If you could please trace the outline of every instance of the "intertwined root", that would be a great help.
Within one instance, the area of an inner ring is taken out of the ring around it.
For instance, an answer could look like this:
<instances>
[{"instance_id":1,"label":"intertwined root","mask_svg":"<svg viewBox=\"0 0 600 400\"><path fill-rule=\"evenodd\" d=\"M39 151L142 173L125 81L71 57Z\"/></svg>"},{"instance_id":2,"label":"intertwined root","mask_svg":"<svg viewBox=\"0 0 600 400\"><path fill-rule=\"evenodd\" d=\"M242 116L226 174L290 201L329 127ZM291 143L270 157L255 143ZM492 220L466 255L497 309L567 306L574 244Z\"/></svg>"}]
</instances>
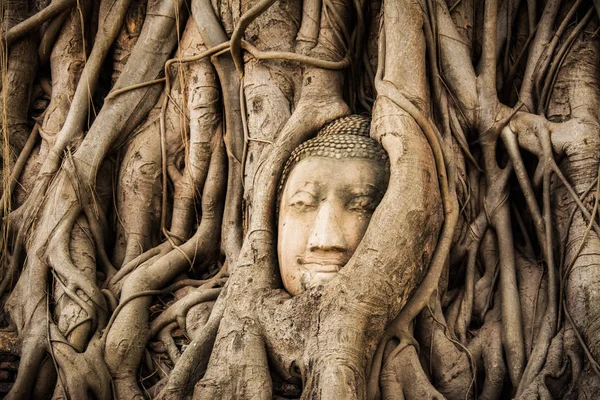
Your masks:
<instances>
[{"instance_id":1,"label":"intertwined root","mask_svg":"<svg viewBox=\"0 0 600 400\"><path fill-rule=\"evenodd\" d=\"M472 364L472 355L465 346L460 343L447 325L438 296L434 295L428 307L422 311L417 320L415 337L420 345L419 349L430 376L431 381L435 388L447 398L468 398L474 394L474 383L473 374L476 372Z\"/></svg>"},{"instance_id":2,"label":"intertwined root","mask_svg":"<svg viewBox=\"0 0 600 400\"><path fill-rule=\"evenodd\" d=\"M382 370L380 379L381 383L381 398L387 400L394 400L403 399L412 400L420 399L435 400L441 400L445 398L440 392L433 387L428 377L423 370L418 355L414 346L400 343L402 349L398 351L393 359L389 359Z\"/></svg>"},{"instance_id":3,"label":"intertwined root","mask_svg":"<svg viewBox=\"0 0 600 400\"><path fill-rule=\"evenodd\" d=\"M4 3L10 49L3 88L6 165L24 168L15 157L21 148L26 159L39 133L43 141L31 158L21 190L10 181L1 214L14 191L21 207L8 216L14 240L0 294L8 292L21 274L6 306L23 340L20 370L10 398L54 396L58 398L107 397L141 398L145 386L153 397L180 399L194 390L199 397L270 396L271 372L304 387L303 397L352 397L376 386L384 398L498 398L507 393L524 399L555 396L595 397L600 391L598 320L596 311L598 251L598 105L596 10L586 1L528 1L528 24L505 2L481 1L481 17L469 16L474 2L456 2L449 11L444 0L367 2L316 0L280 2L269 0L242 2L240 16L224 1L215 12L211 0L153 2L119 0L115 2L53 1L47 10L28 20L25 33L48 19L48 10L75 8L47 22L40 50L41 62L51 62L52 79L39 82L51 98L47 110L27 139L28 97L37 58L30 38L17 43L13 25L27 15L27 0ZM374 136L386 146L393 163L408 159L406 168L393 168L393 182L411 182L405 191L393 186L376 216L361 248L331 289L319 289L304 298L291 299L279 290L273 232L273 204L280 171L291 150L327 121L356 110L374 110ZM112 262L107 255L112 173L100 169L106 158L124 144L115 193L118 241ZM112 89L87 133L105 60L118 36ZM500 103L520 70L515 51L528 57L522 85L515 102ZM221 249L228 265L207 281L187 279L222 261ZM438 182L444 207L416 208L400 219L398 212L438 198ZM451 233L459 209L466 224L464 239ZM415 156L421 148L431 148L437 165ZM392 338L410 339L412 319L420 349ZM238 263L243 227L248 229L245 259ZM161 79L163 65L179 41L179 49ZM93 43L88 43L92 15L98 22ZM422 285L418 285L431 256L434 260ZM473 53L482 61L477 71L472 64ZM211 62L187 57L215 55ZM524 160L523 148L538 160ZM428 140L411 141L414 132ZM346 77L335 71L350 66ZM363 51L367 29L369 53ZM365 366L376 353L373 369ZM399 313L398 323L384 328ZM479 44L474 28L483 30ZM370 11L368 30L363 11ZM110 394L112 372L116 392ZM444 232L437 236L443 215ZM216 52L229 49L231 57ZM143 25L139 12L147 11ZM167 88L158 100L165 79Z\"/></svg>"},{"instance_id":4,"label":"intertwined root","mask_svg":"<svg viewBox=\"0 0 600 400\"><path fill-rule=\"evenodd\" d=\"M53 398L62 399L87 398L91 395L98 399L107 400L114 398L111 388L112 379L103 360L104 348L99 333L95 334L89 342L85 351L81 352L66 341L57 329L51 329L52 350L59 373L57 387L54 392Z\"/></svg>"},{"instance_id":5,"label":"intertwined root","mask_svg":"<svg viewBox=\"0 0 600 400\"><path fill-rule=\"evenodd\" d=\"M522 400L553 398L593 398L598 392L597 376L591 379L590 374L596 374L588 369L583 369L582 349L576 337L576 333L571 325L567 323L559 332L552 341L544 367L534 381L516 398Z\"/></svg>"}]
</instances>

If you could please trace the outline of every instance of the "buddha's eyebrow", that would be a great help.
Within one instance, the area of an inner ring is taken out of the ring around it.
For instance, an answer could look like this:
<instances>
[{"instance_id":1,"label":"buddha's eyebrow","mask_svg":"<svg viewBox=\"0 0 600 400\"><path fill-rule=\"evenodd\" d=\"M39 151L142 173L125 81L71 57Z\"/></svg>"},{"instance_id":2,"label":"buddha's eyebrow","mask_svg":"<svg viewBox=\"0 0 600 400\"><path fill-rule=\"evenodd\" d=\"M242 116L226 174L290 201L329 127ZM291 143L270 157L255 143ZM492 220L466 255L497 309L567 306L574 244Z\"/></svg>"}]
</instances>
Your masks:
<instances>
[{"instance_id":1,"label":"buddha's eyebrow","mask_svg":"<svg viewBox=\"0 0 600 400\"><path fill-rule=\"evenodd\" d=\"M290 188L290 197L300 192L307 192L313 195L322 186L319 182L315 181L298 181L293 184Z\"/></svg>"},{"instance_id":2,"label":"buddha's eyebrow","mask_svg":"<svg viewBox=\"0 0 600 400\"><path fill-rule=\"evenodd\" d=\"M304 181L297 181L292 185L292 189L296 190L297 189L318 189L318 188L323 185L319 182L317 181L302 180Z\"/></svg>"},{"instance_id":3,"label":"buddha's eyebrow","mask_svg":"<svg viewBox=\"0 0 600 400\"><path fill-rule=\"evenodd\" d=\"M377 186L371 184L365 183L358 183L356 184L350 184L342 186L342 191L347 194L352 195L360 195L373 196L378 195L383 193Z\"/></svg>"}]
</instances>

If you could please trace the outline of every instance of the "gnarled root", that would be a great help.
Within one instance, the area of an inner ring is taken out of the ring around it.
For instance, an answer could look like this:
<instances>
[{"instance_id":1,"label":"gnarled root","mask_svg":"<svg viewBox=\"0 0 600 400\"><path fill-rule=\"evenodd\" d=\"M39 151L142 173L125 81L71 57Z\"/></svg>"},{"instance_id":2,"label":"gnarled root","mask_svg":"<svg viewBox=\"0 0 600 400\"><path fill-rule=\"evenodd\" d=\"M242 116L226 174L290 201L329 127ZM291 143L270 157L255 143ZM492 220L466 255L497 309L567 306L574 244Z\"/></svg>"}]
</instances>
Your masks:
<instances>
[{"instance_id":1,"label":"gnarled root","mask_svg":"<svg viewBox=\"0 0 600 400\"><path fill-rule=\"evenodd\" d=\"M571 324L567 323L552 340L543 368L535 379L516 399L521 400L526 400L560 398L570 398L589 399L596 398L600 389L597 376L590 380L590 373L596 375L594 371L583 369L582 351Z\"/></svg>"},{"instance_id":2,"label":"gnarled root","mask_svg":"<svg viewBox=\"0 0 600 400\"><path fill-rule=\"evenodd\" d=\"M19 333L22 337L21 350L21 357L16 381L8 394L5 398L11 400L16 400L26 398L31 398L32 394L38 375L38 370L45 358L46 354L46 346L40 345L47 342L46 319L48 317L46 307L46 299L45 294L41 295L37 293L28 293L29 296L36 296L37 300L33 312L29 313L28 307L31 305L16 299L16 290L21 290L19 282L9 300L8 306L11 310L11 315L15 321L19 329ZM34 270L32 276L37 277ZM22 317L28 319L25 321L21 320ZM43 269L40 265L38 269Z\"/></svg>"},{"instance_id":3,"label":"gnarled root","mask_svg":"<svg viewBox=\"0 0 600 400\"><path fill-rule=\"evenodd\" d=\"M81 399L88 398L91 393L97 400L108 400L112 398L111 383L111 378L103 359L103 348L99 333L95 334L89 343L85 352L81 353L70 344L66 340L55 326L51 326L51 337L52 353L59 370L59 384L54 394L54 399Z\"/></svg>"},{"instance_id":4,"label":"gnarled root","mask_svg":"<svg viewBox=\"0 0 600 400\"><path fill-rule=\"evenodd\" d=\"M114 256L115 264L119 266L125 265L157 244L159 238L152 235L151 232L156 232L160 222L161 192L161 153L160 149L158 115L160 109L155 108L150 114L146 123L135 133L124 154L120 168L118 186L132 188L128 190L119 190L116 197L117 207L116 211L119 221L117 228ZM181 143L181 136L173 131L179 129L170 129L166 132L173 132L167 137L167 142L174 140ZM180 121L176 117L174 121Z\"/></svg>"},{"instance_id":5,"label":"gnarled root","mask_svg":"<svg viewBox=\"0 0 600 400\"><path fill-rule=\"evenodd\" d=\"M4 162L5 167L12 167L18 156L25 145L31 129L28 120L28 112L30 104L30 96L37 68L37 54L35 41L34 37L27 37L17 42L7 50L5 42L1 45L2 50L8 57L5 74L0 85L2 93L0 100L0 108L5 111L0 123L6 132L0 141L7 149L1 157L9 157ZM22 0L6 2L2 10L4 15L2 15L4 29L8 29L22 21L29 13L29 2ZM5 198L5 203L1 206L7 208L10 203L9 198ZM2 173L10 171L3 168L0 172L0 178L4 178ZM0 191L0 198L4 189L4 184ZM5 138L9 143L4 143Z\"/></svg>"},{"instance_id":6,"label":"gnarled root","mask_svg":"<svg viewBox=\"0 0 600 400\"><path fill-rule=\"evenodd\" d=\"M483 326L478 332L476 337L469 345L469 350L473 355L474 360L481 369L485 376L484 383L478 398L488 400L498 400L501 396L504 383L507 373L507 368L503 357L502 336L502 325L498 319L499 312L498 305L490 314Z\"/></svg>"},{"instance_id":7,"label":"gnarled root","mask_svg":"<svg viewBox=\"0 0 600 400\"><path fill-rule=\"evenodd\" d=\"M153 320L150 326L151 337L157 335L161 330L172 322L176 321L185 334L187 330L188 313L193 309L199 305L206 302L213 303L219 295L222 290L218 287L224 284L223 272L225 268L224 266L217 275L201 286L188 292L185 296L178 300L161 313L157 318ZM187 336L196 336L192 334Z\"/></svg>"},{"instance_id":8,"label":"gnarled root","mask_svg":"<svg viewBox=\"0 0 600 400\"><path fill-rule=\"evenodd\" d=\"M429 307L423 310L417 320L417 326L418 340L421 345L421 350L427 360L433 384L439 392L449 399L467 399L473 396L473 374L470 355L464 346L457 341L447 327L438 296L434 294Z\"/></svg>"},{"instance_id":9,"label":"gnarled root","mask_svg":"<svg viewBox=\"0 0 600 400\"><path fill-rule=\"evenodd\" d=\"M441 400L445 397L437 390L431 384L421 365L416 349L412 344L398 344L404 348L396 353L395 357L387 361L382 369L380 378L381 392L383 400L415 400L419 399L430 400Z\"/></svg>"},{"instance_id":10,"label":"gnarled root","mask_svg":"<svg viewBox=\"0 0 600 400\"><path fill-rule=\"evenodd\" d=\"M182 398L192 392L196 383L205 373L217 334L217 332L223 316L225 305L226 287L221 296L217 300L210 316L203 329L199 330L196 335L181 356L176 364L158 398L164 400L170 399L177 400ZM198 394L203 388L199 387Z\"/></svg>"},{"instance_id":11,"label":"gnarled root","mask_svg":"<svg viewBox=\"0 0 600 400\"><path fill-rule=\"evenodd\" d=\"M113 315L114 323L105 334L106 344L105 360L115 381L115 387L118 398L133 398L141 396L136 380L136 371L141 361L146 343L149 338L148 311L151 300L150 296L136 297L137 293L162 288L178 275L190 267L189 261L197 258L201 261L210 260L215 256L219 237L219 228L221 223L222 199L225 181L221 173L224 166L225 155L222 143L218 143L212 154L207 181L204 189L202 205L203 219L195 235L185 243L153 262L140 267L129 276L124 283L121 296L121 310L118 315ZM131 329L131 325L136 326L138 329Z\"/></svg>"}]
</instances>

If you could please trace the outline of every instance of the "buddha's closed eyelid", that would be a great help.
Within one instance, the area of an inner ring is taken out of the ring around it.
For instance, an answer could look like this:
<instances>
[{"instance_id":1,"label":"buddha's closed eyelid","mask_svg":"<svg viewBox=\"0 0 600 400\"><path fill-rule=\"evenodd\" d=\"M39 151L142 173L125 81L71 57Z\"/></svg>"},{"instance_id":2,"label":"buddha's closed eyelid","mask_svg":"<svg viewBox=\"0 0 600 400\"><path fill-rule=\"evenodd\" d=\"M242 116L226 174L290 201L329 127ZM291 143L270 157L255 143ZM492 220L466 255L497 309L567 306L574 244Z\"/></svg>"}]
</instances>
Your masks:
<instances>
[{"instance_id":1,"label":"buddha's closed eyelid","mask_svg":"<svg viewBox=\"0 0 600 400\"><path fill-rule=\"evenodd\" d=\"M308 191L302 190L298 190L291 195L288 200L288 205L298 211L307 211L316 207L317 201L316 195Z\"/></svg>"},{"instance_id":2,"label":"buddha's closed eyelid","mask_svg":"<svg viewBox=\"0 0 600 400\"><path fill-rule=\"evenodd\" d=\"M381 198L384 194L377 187L370 184L362 184L360 185L351 185L345 186L342 190L342 195L349 201L357 197L366 196L377 200Z\"/></svg>"},{"instance_id":3,"label":"buddha's closed eyelid","mask_svg":"<svg viewBox=\"0 0 600 400\"><path fill-rule=\"evenodd\" d=\"M346 206L349 209L355 211L372 212L376 207L378 202L373 194L364 194L362 195L356 195L352 197L347 201Z\"/></svg>"},{"instance_id":4,"label":"buddha's closed eyelid","mask_svg":"<svg viewBox=\"0 0 600 400\"><path fill-rule=\"evenodd\" d=\"M299 189L292 192L291 193L289 197L288 197L290 202L297 198L302 199L308 197L315 198L317 197L317 193L315 191L302 189Z\"/></svg>"}]
</instances>

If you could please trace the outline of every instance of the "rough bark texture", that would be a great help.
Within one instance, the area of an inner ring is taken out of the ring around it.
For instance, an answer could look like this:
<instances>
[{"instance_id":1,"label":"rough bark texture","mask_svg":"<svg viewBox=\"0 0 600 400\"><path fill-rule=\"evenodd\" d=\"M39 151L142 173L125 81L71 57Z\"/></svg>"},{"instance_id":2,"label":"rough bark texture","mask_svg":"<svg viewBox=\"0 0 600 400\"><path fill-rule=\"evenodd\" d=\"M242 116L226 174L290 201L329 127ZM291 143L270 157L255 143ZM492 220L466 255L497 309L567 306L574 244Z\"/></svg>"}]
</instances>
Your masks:
<instances>
[{"instance_id":1,"label":"rough bark texture","mask_svg":"<svg viewBox=\"0 0 600 400\"><path fill-rule=\"evenodd\" d=\"M600 220L599 215L600 93L600 2L589 0L116 0L5 0L0 3L3 39L1 43L2 175L0 222L0 395L6 398L229 399L403 399L597 398L600 394ZM276 205L282 170L292 151L331 121L353 113L371 118L370 134L389 154L389 185L351 259L332 280L292 297L283 287L278 267Z\"/></svg>"}]
</instances>

